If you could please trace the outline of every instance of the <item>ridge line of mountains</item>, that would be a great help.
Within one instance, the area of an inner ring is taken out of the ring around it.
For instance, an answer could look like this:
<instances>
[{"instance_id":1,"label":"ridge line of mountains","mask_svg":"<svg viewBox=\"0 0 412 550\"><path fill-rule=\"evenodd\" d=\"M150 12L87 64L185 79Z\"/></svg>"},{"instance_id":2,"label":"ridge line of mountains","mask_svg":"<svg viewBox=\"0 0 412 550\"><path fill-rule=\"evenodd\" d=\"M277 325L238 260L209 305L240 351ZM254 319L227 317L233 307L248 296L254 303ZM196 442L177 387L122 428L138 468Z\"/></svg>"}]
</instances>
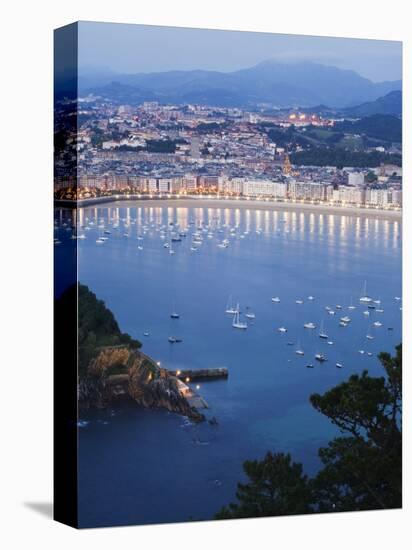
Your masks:
<instances>
[{"instance_id":1,"label":"ridge line of mountains","mask_svg":"<svg viewBox=\"0 0 412 550\"><path fill-rule=\"evenodd\" d=\"M174 71L147 73L123 74L84 68L79 71L78 84L79 94L84 95L91 94L99 95L120 103L136 104L145 101L157 101L164 103L186 104L191 103L220 107L237 107L241 108L272 107L279 108L298 107L307 108L326 104L329 109L346 111L354 116L363 116L376 113L400 115L402 100L402 80L393 81L373 82L353 71L311 62L304 62L288 64L271 61L266 61L249 68L226 73L215 71L202 70Z\"/></svg>"}]
</instances>

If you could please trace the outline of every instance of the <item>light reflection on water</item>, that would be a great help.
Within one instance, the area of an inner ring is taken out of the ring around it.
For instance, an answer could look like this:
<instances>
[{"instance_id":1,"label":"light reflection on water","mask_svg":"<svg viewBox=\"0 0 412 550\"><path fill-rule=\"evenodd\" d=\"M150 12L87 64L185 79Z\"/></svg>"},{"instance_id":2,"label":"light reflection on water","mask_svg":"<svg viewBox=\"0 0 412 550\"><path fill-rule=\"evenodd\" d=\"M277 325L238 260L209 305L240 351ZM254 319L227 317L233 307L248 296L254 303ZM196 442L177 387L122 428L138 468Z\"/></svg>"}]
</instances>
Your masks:
<instances>
[{"instance_id":1,"label":"light reflection on water","mask_svg":"<svg viewBox=\"0 0 412 550\"><path fill-rule=\"evenodd\" d=\"M138 523L185 520L191 517L209 519L220 506L233 499L237 481L242 477L241 463L244 459L262 456L268 449L289 451L312 473L318 466L317 449L335 434L329 422L313 410L307 401L312 392L322 392L362 369L381 374L376 354L383 350L391 351L401 340L401 313L395 296L401 296L401 222L321 213L288 212L235 208L137 207L133 204L83 208L78 211L77 233L87 237L79 242L79 278L111 308L122 329L143 341L145 351L170 368L228 366L230 374L227 382L202 383L200 391L210 406L209 414L217 417L220 425L182 426L182 418L162 411L148 411L133 407L110 416L107 412L91 413L88 424L80 430L80 515L83 525ZM230 293L243 309L249 305L257 316L247 331L236 331L224 311ZM365 279L371 296L382 299L383 314L372 312L368 319L357 302ZM170 256L160 237L161 226L169 233L177 224L189 234L173 246L176 253ZM317 332L303 329L303 322L313 321L317 326L323 319L333 347L318 339ZM203 232L204 241L197 252L191 251L191 233L208 224L213 239ZM357 309L329 316L323 307L341 304L346 309L352 299ZM319 350L327 354L328 362L313 369L304 368ZM111 233L104 245L95 245L101 221ZM349 314L352 320L346 328L339 327L339 316ZM171 334L181 336L183 343L173 346L166 340ZM304 358L294 354L297 339L306 352ZM170 319L171 308L177 308L182 317L177 322ZM57 214L60 225L71 215L67 211ZM226 250L216 245L226 237L231 242ZM282 324L289 330L282 336L276 330ZM71 233L61 231L62 246ZM368 329L374 333L375 340L366 340ZM384 326L377 328L371 324L380 318ZM336 361L344 363L345 369L335 369ZM273 295L281 298L279 305L271 302ZM306 300L299 306L294 301L301 297ZM374 355L359 355L360 348ZM147 329L151 337L142 336Z\"/></svg>"}]
</instances>

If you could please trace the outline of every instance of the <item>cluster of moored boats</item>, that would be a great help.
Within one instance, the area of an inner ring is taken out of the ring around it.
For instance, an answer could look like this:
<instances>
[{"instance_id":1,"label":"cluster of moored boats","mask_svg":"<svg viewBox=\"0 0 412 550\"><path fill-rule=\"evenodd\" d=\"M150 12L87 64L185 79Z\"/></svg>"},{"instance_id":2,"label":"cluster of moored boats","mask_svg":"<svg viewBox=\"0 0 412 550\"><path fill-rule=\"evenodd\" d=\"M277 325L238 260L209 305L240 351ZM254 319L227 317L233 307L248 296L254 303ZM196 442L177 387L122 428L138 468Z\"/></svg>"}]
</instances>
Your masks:
<instances>
[{"instance_id":1,"label":"cluster of moored boats","mask_svg":"<svg viewBox=\"0 0 412 550\"><path fill-rule=\"evenodd\" d=\"M97 230L98 234L96 245L102 245L111 238L112 234L129 239L132 235L131 227L137 225L137 251L143 251L143 245L146 235L156 233L163 242L163 247L170 255L174 255L180 243L185 240L190 240L190 252L197 252L206 240L217 241L217 248L226 249L234 239L243 239L249 234L249 230L242 231L239 224L222 223L219 217L213 218L209 223L190 221L183 227L178 222L161 223L151 219L144 222L134 218L116 218L110 219L85 217L83 224L76 229L69 220L55 226L72 233L70 239L86 240L86 231ZM364 306L362 313L365 317L370 317L371 313L383 314L384 310L380 299L374 299L367 294L366 281L356 306L351 299L349 306L345 306L349 314L343 314L344 305L325 306L325 315L338 318L339 327L347 327L351 322L350 312ZM224 313L231 316L231 326L243 332L256 320L256 315L249 305L242 311L239 302L234 302L230 296ZM331 346L335 344L328 335L323 319L318 328L315 322L309 320L303 323L303 328L308 331L318 331L319 338ZM384 325L379 318L370 323L366 338L369 342L375 339L374 331ZM309 295L305 298L295 298L295 304L301 307L306 301L311 302L315 300L314 295ZM313 356L318 363L323 363L328 360L326 354L320 351ZM182 342L182 338L173 335L168 337L168 341L173 344ZM295 353L299 356L304 356L305 352L298 341ZM281 326L275 329L279 334L285 334L289 331L286 326ZM282 299L278 296L272 296L271 302L278 305ZM179 319L179 314L174 310L170 315L171 319ZM372 356L371 352L361 349L358 354ZM258 235L262 234L262 229L258 226L254 232ZM335 367L343 369L344 364L337 362ZM313 368L313 363L307 363L307 368ZM60 240L55 237L55 244L60 244ZM147 337L151 334L147 331L142 334ZM389 325L386 330L394 330ZM294 346L293 341L287 344ZM394 299L400 301L400 296Z\"/></svg>"},{"instance_id":2,"label":"cluster of moored boats","mask_svg":"<svg viewBox=\"0 0 412 550\"><path fill-rule=\"evenodd\" d=\"M229 247L231 237L243 239L249 234L248 230L244 231L240 230L239 224L233 225L221 223L219 218L215 217L210 223L197 223L191 220L186 227L182 227L176 222L171 222L167 224L157 223L153 220L142 224L137 237L138 243L137 249L142 252L144 238L150 230L158 232L160 239L164 241L163 246L171 256L177 251L175 245L187 237L190 237L190 251L197 252L206 239L217 239L217 248L224 249ZM116 218L107 220L102 218L98 219L86 217L83 225L77 229L70 223L66 222L62 223L63 230L72 231L71 239L86 239L86 232L95 229L99 232L95 241L97 245L101 245L108 241L112 233L127 238L131 238L131 227L137 224L139 220L127 218ZM54 244L61 244L60 240L55 237ZM258 227L255 234L261 234L262 230ZM226 232L228 238L223 238Z\"/></svg>"},{"instance_id":3,"label":"cluster of moored boats","mask_svg":"<svg viewBox=\"0 0 412 550\"><path fill-rule=\"evenodd\" d=\"M368 317L373 311L377 313L384 313L380 299L374 299L367 294L365 281L362 293L359 298L359 305L354 305L352 298L350 304L346 306L348 310L352 311L361 306L367 307L362 313ZM242 321L240 307L238 302L234 307L230 296L224 313L233 315L232 326L233 328L246 330L248 327L248 318L253 320L257 317L248 306L244 315L247 320ZM333 346L335 342L330 339L325 327L324 321L322 319L318 331L318 335L320 339L326 341L328 345ZM375 327L380 328L384 324L377 318L370 326L366 335L367 340L374 340L375 337L371 330ZM326 305L325 310L329 315L333 316L345 308L341 304L337 304L333 307ZM346 327L351 323L352 319L348 314L341 314L339 318L339 327ZM321 363L325 363L328 359L325 353L318 351L314 356L315 360ZM314 331L319 327L312 321L303 322L303 328L309 331ZM299 356L304 356L305 352L301 345L299 339L294 353ZM282 325L275 330L281 334L286 334L288 331L287 327ZM372 352L361 349L357 351L362 355L373 356ZM282 301L278 295L270 299L273 303L277 304ZM303 298L299 298L294 301L298 305L303 305L305 301ZM310 302L316 299L310 294L306 299ZM336 367L341 368L345 367L342 363L336 362ZM309 362L306 366L311 369L315 366ZM293 346L294 342L287 341L287 345ZM400 297L396 296L394 301L401 301ZM387 330L392 331L394 327L388 326Z\"/></svg>"}]
</instances>

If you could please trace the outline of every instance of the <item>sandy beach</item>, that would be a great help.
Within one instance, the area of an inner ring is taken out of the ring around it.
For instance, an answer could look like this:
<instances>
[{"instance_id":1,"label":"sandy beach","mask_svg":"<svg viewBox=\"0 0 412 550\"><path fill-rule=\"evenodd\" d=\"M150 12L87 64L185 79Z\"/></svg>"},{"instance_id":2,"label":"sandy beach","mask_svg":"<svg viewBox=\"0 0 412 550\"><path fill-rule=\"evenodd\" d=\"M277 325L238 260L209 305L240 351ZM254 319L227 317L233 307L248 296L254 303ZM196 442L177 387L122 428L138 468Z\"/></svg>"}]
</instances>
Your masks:
<instances>
[{"instance_id":1,"label":"sandy beach","mask_svg":"<svg viewBox=\"0 0 412 550\"><path fill-rule=\"evenodd\" d=\"M79 206L88 206L99 204L104 202L107 206L115 204L120 206L136 206L137 202L147 207L177 207L200 208L231 208L255 210L289 212L298 212L357 217L362 217L395 221L402 221L402 211L389 210L370 208L361 208L346 206L338 206L283 202L249 200L243 199L191 198L193 197L177 198L158 198L154 199L143 197L141 198L123 198L111 201L106 200L79 201Z\"/></svg>"}]
</instances>

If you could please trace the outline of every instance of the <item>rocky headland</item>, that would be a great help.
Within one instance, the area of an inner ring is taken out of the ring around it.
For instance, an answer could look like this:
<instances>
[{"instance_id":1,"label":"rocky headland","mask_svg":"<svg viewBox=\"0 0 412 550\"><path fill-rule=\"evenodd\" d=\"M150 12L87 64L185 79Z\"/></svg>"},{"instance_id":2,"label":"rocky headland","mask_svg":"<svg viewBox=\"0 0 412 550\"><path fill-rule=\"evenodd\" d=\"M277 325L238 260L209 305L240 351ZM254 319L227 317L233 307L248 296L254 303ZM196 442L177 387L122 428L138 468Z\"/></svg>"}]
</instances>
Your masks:
<instances>
[{"instance_id":1,"label":"rocky headland","mask_svg":"<svg viewBox=\"0 0 412 550\"><path fill-rule=\"evenodd\" d=\"M176 377L169 374L167 370L160 367L150 358L138 350L133 350L126 346L102 348L95 358L89 363L86 375L79 380L79 406L83 408L96 407L102 408L107 406L123 396L128 396L141 406L152 408L162 408L186 416L195 421L202 421L205 417L191 403L191 390Z\"/></svg>"},{"instance_id":2,"label":"rocky headland","mask_svg":"<svg viewBox=\"0 0 412 550\"><path fill-rule=\"evenodd\" d=\"M77 303L78 328L78 404L80 410L94 407L103 408L122 398L130 398L143 407L160 408L186 416L195 421L201 421L206 418L198 409L207 407L206 403L187 385L165 369L160 367L155 361L141 351L141 343L126 333L122 333L114 316L106 306L87 286L80 284L71 286L56 302L56 316L60 319L65 319L70 308Z\"/></svg>"}]
</instances>

